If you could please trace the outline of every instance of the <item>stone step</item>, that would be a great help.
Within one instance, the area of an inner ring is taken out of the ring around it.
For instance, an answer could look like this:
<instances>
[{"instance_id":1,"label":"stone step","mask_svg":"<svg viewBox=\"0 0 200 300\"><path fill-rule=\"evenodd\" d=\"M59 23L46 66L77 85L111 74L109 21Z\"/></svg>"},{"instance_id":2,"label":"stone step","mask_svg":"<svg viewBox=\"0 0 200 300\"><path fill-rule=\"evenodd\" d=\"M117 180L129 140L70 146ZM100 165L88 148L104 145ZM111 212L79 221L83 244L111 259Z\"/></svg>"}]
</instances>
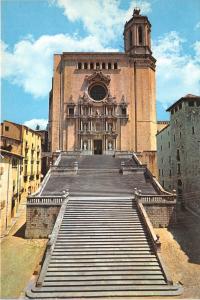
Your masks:
<instances>
[{"instance_id":1,"label":"stone step","mask_svg":"<svg viewBox=\"0 0 200 300\"><path fill-rule=\"evenodd\" d=\"M61 225L60 230L61 232L67 230L65 231L74 230L74 231L76 230L80 231L85 230L93 230L97 231L102 230L100 231L109 230L125 230L133 232L143 232L144 234L144 229L141 227L122 225L121 226L117 225L107 226L109 225L104 225L98 226L94 224L86 225L84 227L80 227L80 225L78 224L74 225L65 224Z\"/></svg>"},{"instance_id":2,"label":"stone step","mask_svg":"<svg viewBox=\"0 0 200 300\"><path fill-rule=\"evenodd\" d=\"M107 258L104 257L100 258L87 258L89 257L84 258L80 258L78 259L74 257L70 259L67 255L66 257L61 259L62 258L51 257L51 262L54 263L69 263L67 262L74 263L86 263L86 265L89 261L89 263L98 262L136 262L157 262L156 256L155 258L151 258L147 257L148 258L143 258L125 257L127 256L123 257L115 258L117 257Z\"/></svg>"},{"instance_id":3,"label":"stone step","mask_svg":"<svg viewBox=\"0 0 200 300\"><path fill-rule=\"evenodd\" d=\"M81 281L79 282L92 281L97 280L95 281L104 280L139 280L150 280L154 282L154 280L164 280L164 276L162 275L143 275L145 274L139 275L114 275L87 275L77 276L79 275L71 276L73 275L64 276L60 275L54 276L47 273L45 277L45 281L52 282L57 282L61 281L65 282L71 281L76 282Z\"/></svg>"},{"instance_id":4,"label":"stone step","mask_svg":"<svg viewBox=\"0 0 200 300\"><path fill-rule=\"evenodd\" d=\"M97 269L93 270L80 270L74 271L70 270L66 270L60 271L62 270L52 271L47 269L47 276L65 276L63 277L69 276L73 276L73 278L77 276L81 276L84 279L85 276L91 276L89 277L98 276L104 276L102 277L111 276L116 276L114 275L123 276L127 275L136 276L163 276L163 275L160 269L158 270L151 270L153 269L147 270L137 270L133 269L127 270L117 270L119 269L111 270L101 270Z\"/></svg>"},{"instance_id":5,"label":"stone step","mask_svg":"<svg viewBox=\"0 0 200 300\"><path fill-rule=\"evenodd\" d=\"M89 280L81 281L77 283L77 281L72 281L74 280L68 281L62 281L54 282L45 280L43 284L44 287L51 287L52 285L55 287L61 287L66 286L68 287L75 286L79 288L81 286L85 287L86 286L94 287L92 286L99 286L122 285L132 285L136 286L141 285L162 285L166 284L165 280L153 280L153 282L150 280L124 280L126 279L118 280L108 280L106 277L106 280Z\"/></svg>"},{"instance_id":6,"label":"stone step","mask_svg":"<svg viewBox=\"0 0 200 300\"><path fill-rule=\"evenodd\" d=\"M77 255L72 252L71 254L67 253L67 255L58 255L52 254L51 259L60 260L72 260L77 259L75 260L94 259L117 259L137 259L142 261L143 259L146 260L156 259L156 256L151 254L124 254L101 254L93 254L95 255L84 253L86 252L78 254Z\"/></svg>"},{"instance_id":7,"label":"stone step","mask_svg":"<svg viewBox=\"0 0 200 300\"><path fill-rule=\"evenodd\" d=\"M128 242L139 243L141 244L143 242L147 243L148 241L148 239L146 238L135 239L130 237L128 238L120 239L122 238L113 238L105 239L85 238L69 238L58 237L57 239L57 243L77 243L109 243L107 242L113 243L111 242L118 243L116 242L123 243Z\"/></svg>"},{"instance_id":8,"label":"stone step","mask_svg":"<svg viewBox=\"0 0 200 300\"><path fill-rule=\"evenodd\" d=\"M139 242L129 241L111 241L101 242L103 241L97 242L95 241L91 243L91 241L59 241L57 240L56 244L56 248L63 247L68 247L68 245L71 246L84 247L92 244L93 248L95 246L101 247L99 248L115 245L113 246L120 245L125 246L129 245L133 245L135 247L140 247L147 246L150 244L146 241Z\"/></svg>"},{"instance_id":9,"label":"stone step","mask_svg":"<svg viewBox=\"0 0 200 300\"><path fill-rule=\"evenodd\" d=\"M78 261L71 261L67 262L59 261L53 261L51 260L49 264L49 267L67 268L76 267L85 268L92 267L96 267L123 266L124 268L127 266L131 266L133 267L140 266L144 268L146 267L153 266L151 267L159 266L158 262L152 261L130 261L132 260L126 261L118 261L114 260L110 261L92 261L94 262L88 261L87 264L84 262L82 263Z\"/></svg>"},{"instance_id":10,"label":"stone step","mask_svg":"<svg viewBox=\"0 0 200 300\"><path fill-rule=\"evenodd\" d=\"M122 232L102 232L90 232L84 231L86 232L81 232L81 236L79 232L69 232L65 233L63 232L59 234L59 237L65 237L67 238L71 236L80 237L88 237L92 235L94 238L95 236L102 237L117 237L117 238L125 236L132 237L145 237L145 235L144 233Z\"/></svg>"},{"instance_id":11,"label":"stone step","mask_svg":"<svg viewBox=\"0 0 200 300\"><path fill-rule=\"evenodd\" d=\"M155 289L153 285L151 289L144 289L142 285L140 290L136 289L136 287L134 291L132 286L132 290L128 289L128 288L121 291L120 291L115 288L114 290L110 289L107 291L101 291L101 290L90 292L92 291L84 292L82 291L70 292L62 291L54 291L54 289L50 290L49 292L47 287L45 292L36 289L35 293L34 291L28 293L28 297L34 299L41 299L45 298L45 299L49 298L50 299L54 298L59 299L57 298L70 299L75 299L88 298L92 299L97 298L120 297L124 298L125 297L141 297L152 296L152 297L156 296L160 297L161 296L176 296L181 294L183 289L179 288L173 289L167 288L165 289L161 287L160 289Z\"/></svg>"},{"instance_id":12,"label":"stone step","mask_svg":"<svg viewBox=\"0 0 200 300\"><path fill-rule=\"evenodd\" d=\"M154 285L131 285L133 284L127 285L129 284L125 285L112 284L114 285L108 285L100 286L96 285L94 286L77 286L71 287L67 286L65 287L61 286L61 287L52 286L44 287L42 288L43 292L54 292L58 291L67 292L72 291L76 292L79 291L83 293L85 291L93 292L100 291L114 291L112 292L119 291L135 291L133 290L140 291L157 291L162 291L177 290L177 288L173 286L169 286L166 284L158 285L160 286Z\"/></svg>"},{"instance_id":13,"label":"stone step","mask_svg":"<svg viewBox=\"0 0 200 300\"><path fill-rule=\"evenodd\" d=\"M78 270L87 271L92 271L97 270L99 271L104 270L108 271L119 270L156 270L160 270L160 268L158 265L156 266L149 265L145 266L141 265L137 266L130 265L124 266L118 265L100 266L99 265L97 269L97 266L87 266L83 265L85 266L71 266L67 268L68 267L60 266L48 266L48 270L51 271L70 271L68 270L75 271L80 271Z\"/></svg>"}]
</instances>

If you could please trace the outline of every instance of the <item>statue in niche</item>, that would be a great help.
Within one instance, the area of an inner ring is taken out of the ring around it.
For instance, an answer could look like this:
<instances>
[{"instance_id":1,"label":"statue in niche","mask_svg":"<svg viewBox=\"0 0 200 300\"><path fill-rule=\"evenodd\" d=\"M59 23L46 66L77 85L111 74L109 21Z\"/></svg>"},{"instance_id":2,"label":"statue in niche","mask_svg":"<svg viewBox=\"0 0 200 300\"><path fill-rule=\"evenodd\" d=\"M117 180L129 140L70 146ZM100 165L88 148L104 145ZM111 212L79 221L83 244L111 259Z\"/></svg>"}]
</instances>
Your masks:
<instances>
[{"instance_id":1,"label":"statue in niche","mask_svg":"<svg viewBox=\"0 0 200 300\"><path fill-rule=\"evenodd\" d=\"M108 150L112 150L112 143L111 140L108 144Z\"/></svg>"},{"instance_id":2,"label":"statue in niche","mask_svg":"<svg viewBox=\"0 0 200 300\"><path fill-rule=\"evenodd\" d=\"M83 144L83 149L86 150L87 150L87 142L85 140Z\"/></svg>"}]
</instances>

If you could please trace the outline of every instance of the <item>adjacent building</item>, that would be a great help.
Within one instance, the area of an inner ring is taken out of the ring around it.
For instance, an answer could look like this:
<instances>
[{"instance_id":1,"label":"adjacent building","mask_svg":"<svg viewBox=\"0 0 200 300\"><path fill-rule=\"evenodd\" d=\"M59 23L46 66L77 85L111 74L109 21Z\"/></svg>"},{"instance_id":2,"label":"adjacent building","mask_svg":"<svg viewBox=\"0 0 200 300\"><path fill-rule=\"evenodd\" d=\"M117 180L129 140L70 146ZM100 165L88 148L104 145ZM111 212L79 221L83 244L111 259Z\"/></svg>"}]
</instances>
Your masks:
<instances>
[{"instance_id":1,"label":"adjacent building","mask_svg":"<svg viewBox=\"0 0 200 300\"><path fill-rule=\"evenodd\" d=\"M50 151L54 152L58 150L65 151L80 151L87 154L111 154L115 151L133 151L142 153L146 151L146 158L149 150L155 152L156 148L156 135L157 131L156 110L155 85L155 59L152 54L151 45L151 25L147 17L140 15L140 9L135 9L132 18L124 25L124 52L101 52L103 53L66 52L54 55L54 70L52 84L49 101L49 143Z\"/></svg>"},{"instance_id":2,"label":"adjacent building","mask_svg":"<svg viewBox=\"0 0 200 300\"><path fill-rule=\"evenodd\" d=\"M164 188L170 191L176 189L180 203L185 206L200 214L200 97L189 94L180 99L168 108L167 111L170 112L170 123L157 134L157 154L158 162L159 180Z\"/></svg>"},{"instance_id":3,"label":"adjacent building","mask_svg":"<svg viewBox=\"0 0 200 300\"><path fill-rule=\"evenodd\" d=\"M4 121L1 125L1 145L0 149L1 153L0 174L1 211L1 235L5 234L9 227L12 223L12 219L15 217L20 203L26 200L28 194L35 192L39 187L41 179L41 136L33 130L23 125L8 121Z\"/></svg>"}]
</instances>

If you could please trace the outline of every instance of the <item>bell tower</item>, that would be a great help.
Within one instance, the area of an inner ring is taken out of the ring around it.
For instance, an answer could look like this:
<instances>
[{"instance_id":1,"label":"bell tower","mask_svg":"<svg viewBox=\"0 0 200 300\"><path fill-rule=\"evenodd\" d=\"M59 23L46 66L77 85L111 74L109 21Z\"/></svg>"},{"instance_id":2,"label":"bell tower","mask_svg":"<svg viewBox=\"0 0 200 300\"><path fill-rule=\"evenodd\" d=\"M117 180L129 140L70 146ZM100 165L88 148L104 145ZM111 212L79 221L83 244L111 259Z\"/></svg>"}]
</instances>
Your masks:
<instances>
[{"instance_id":1,"label":"bell tower","mask_svg":"<svg viewBox=\"0 0 200 300\"><path fill-rule=\"evenodd\" d=\"M124 29L124 43L125 53L130 54L152 54L151 49L151 25L147 17L145 16L140 15L140 9L135 7L132 18L127 22L126 23Z\"/></svg>"}]
</instances>

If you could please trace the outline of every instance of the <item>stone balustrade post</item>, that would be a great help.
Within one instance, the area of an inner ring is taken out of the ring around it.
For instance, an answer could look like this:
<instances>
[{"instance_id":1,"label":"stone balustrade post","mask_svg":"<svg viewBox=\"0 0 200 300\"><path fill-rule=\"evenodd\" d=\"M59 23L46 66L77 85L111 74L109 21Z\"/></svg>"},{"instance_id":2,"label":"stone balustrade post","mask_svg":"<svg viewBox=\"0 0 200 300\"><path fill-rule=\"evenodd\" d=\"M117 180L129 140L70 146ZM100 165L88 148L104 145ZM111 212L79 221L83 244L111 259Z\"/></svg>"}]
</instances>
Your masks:
<instances>
[{"instance_id":1,"label":"stone balustrade post","mask_svg":"<svg viewBox=\"0 0 200 300\"><path fill-rule=\"evenodd\" d=\"M78 162L76 160L74 163L74 170L77 175L78 169Z\"/></svg>"}]
</instances>

